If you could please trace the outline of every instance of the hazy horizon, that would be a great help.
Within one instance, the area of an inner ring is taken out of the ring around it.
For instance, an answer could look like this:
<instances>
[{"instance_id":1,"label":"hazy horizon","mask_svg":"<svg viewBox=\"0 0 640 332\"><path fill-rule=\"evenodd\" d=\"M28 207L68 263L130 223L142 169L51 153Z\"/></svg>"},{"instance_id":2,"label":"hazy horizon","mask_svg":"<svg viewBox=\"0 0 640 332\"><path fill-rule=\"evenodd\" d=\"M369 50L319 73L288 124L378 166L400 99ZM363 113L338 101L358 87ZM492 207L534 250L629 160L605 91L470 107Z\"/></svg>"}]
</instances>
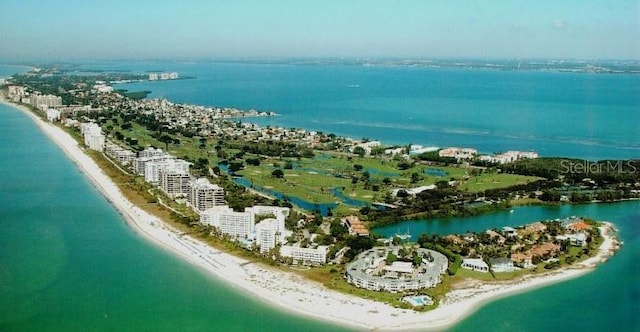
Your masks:
<instances>
[{"instance_id":1,"label":"hazy horizon","mask_svg":"<svg viewBox=\"0 0 640 332\"><path fill-rule=\"evenodd\" d=\"M252 0L238 1L185 1L178 3L162 0L91 2L76 0L29 1L5 0L0 5L0 61L58 59L143 60L171 59L184 60L296 58L395 58L422 59L436 58L471 59L581 59L640 60L640 2L634 0L608 1L496 1L375 1L288 1L268 2Z\"/></svg>"}]
</instances>

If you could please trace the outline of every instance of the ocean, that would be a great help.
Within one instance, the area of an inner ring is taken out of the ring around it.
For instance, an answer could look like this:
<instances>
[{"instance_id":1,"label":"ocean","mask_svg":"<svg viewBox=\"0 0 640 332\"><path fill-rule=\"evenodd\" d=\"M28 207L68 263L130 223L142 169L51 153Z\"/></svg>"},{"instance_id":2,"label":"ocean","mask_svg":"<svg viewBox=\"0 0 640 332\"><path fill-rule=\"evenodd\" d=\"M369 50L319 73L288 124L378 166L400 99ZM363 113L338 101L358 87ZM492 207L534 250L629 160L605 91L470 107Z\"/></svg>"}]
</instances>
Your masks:
<instances>
[{"instance_id":1,"label":"ocean","mask_svg":"<svg viewBox=\"0 0 640 332\"><path fill-rule=\"evenodd\" d=\"M0 104L0 153L5 157L0 165L0 173L4 174L0 181L0 331L7 331L313 331L342 330L337 327L278 311L214 278L144 239L127 226L123 218L91 184L61 150L44 135L28 117L16 109Z\"/></svg>"},{"instance_id":2,"label":"ocean","mask_svg":"<svg viewBox=\"0 0 640 332\"><path fill-rule=\"evenodd\" d=\"M197 78L184 80L147 82L118 85L118 88L153 91L148 98L166 98L174 102L275 111L280 117L245 120L265 125L302 128L352 137L376 139L386 144L418 144L426 146L471 146L485 153L513 150L533 150L544 156L565 156L590 159L640 158L640 75L611 75L570 73L432 68L294 65L223 63L152 63L128 67L136 71L157 70L177 71L181 75ZM108 69L123 68L121 64L104 67Z\"/></svg>"},{"instance_id":3,"label":"ocean","mask_svg":"<svg viewBox=\"0 0 640 332\"><path fill-rule=\"evenodd\" d=\"M165 97L175 102L277 111L282 116L261 120L266 124L301 127L355 137L365 136L396 144L449 145L473 146L488 152L512 149L535 150L544 155L566 155L593 159L638 157L640 125L637 112L640 82L637 76L484 71L416 68L375 68L157 62L93 64L105 68L176 71L197 79L119 85L132 90L153 90L151 97ZM56 146L48 140L23 113L0 104L0 152L6 157L0 165L0 266L0 330L21 331L149 330L228 331L337 331L343 328L287 314L272 308L210 276L139 237ZM411 221L376 230L382 234L434 232L438 233L461 232L582 214L616 223L625 244L617 255L585 277L489 303L452 329L463 331L615 330L622 331L640 330L640 322L635 314L640 302L639 262L640 202L550 207L528 207L476 217L444 220Z\"/></svg>"},{"instance_id":4,"label":"ocean","mask_svg":"<svg viewBox=\"0 0 640 332\"><path fill-rule=\"evenodd\" d=\"M443 235L455 233L478 232L491 228L500 228L504 226L519 226L538 221L573 216L587 216L594 219L613 222L617 227L624 244L618 253L591 273L576 279L518 295L505 298L488 304L453 328L452 331L560 331L564 330L587 331L640 331L640 320L636 312L640 304L640 201L627 202L557 206L521 207L515 208L513 212L503 211L476 217L408 221L376 229L377 233L388 237L397 234L412 234L414 241L421 233L434 233Z\"/></svg>"}]
</instances>

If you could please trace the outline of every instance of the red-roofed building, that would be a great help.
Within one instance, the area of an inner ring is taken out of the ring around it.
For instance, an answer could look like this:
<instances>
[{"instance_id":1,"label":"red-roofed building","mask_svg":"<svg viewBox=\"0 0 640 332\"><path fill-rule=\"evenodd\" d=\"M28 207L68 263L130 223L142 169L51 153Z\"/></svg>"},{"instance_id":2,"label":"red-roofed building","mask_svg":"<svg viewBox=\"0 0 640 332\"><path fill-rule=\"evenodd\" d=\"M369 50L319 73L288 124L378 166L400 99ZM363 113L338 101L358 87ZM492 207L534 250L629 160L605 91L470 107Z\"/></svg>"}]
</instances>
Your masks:
<instances>
[{"instance_id":1,"label":"red-roofed building","mask_svg":"<svg viewBox=\"0 0 640 332\"><path fill-rule=\"evenodd\" d=\"M591 225L588 224L583 221L579 221L567 225L566 228L566 229L570 231L577 232L591 229Z\"/></svg>"},{"instance_id":2,"label":"red-roofed building","mask_svg":"<svg viewBox=\"0 0 640 332\"><path fill-rule=\"evenodd\" d=\"M364 236L369 236L369 232L365 225L364 224L357 216L352 215L346 217L342 219L342 224L346 226L349 230L349 234L353 235Z\"/></svg>"}]
</instances>

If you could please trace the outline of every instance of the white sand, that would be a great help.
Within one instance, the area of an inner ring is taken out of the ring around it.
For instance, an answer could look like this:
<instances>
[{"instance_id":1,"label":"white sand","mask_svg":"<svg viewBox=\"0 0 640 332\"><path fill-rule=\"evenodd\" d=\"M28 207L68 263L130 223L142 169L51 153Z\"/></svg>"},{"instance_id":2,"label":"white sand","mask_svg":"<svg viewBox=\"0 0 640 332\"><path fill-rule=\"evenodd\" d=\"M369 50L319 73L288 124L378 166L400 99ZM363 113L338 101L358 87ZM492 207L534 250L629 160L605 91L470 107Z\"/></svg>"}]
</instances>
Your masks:
<instances>
[{"instance_id":1,"label":"white sand","mask_svg":"<svg viewBox=\"0 0 640 332\"><path fill-rule=\"evenodd\" d=\"M188 236L183 236L162 221L128 202L117 187L83 151L74 139L61 129L40 119L24 107L6 103L3 99L2 102L22 110L67 154L112 204L121 212L128 222L139 234L226 282L238 290L251 293L265 302L295 313L359 329L396 330L418 329L423 330L439 330L449 327L477 309L481 304L497 298L577 277L591 271L594 265L612 254L617 244L606 232L608 224L600 228L606 238L597 256L582 263L579 267L552 272L544 275L528 277L517 281L488 283L470 282L464 288L454 290L447 295L438 308L426 313L418 313L411 310L394 308L389 305L332 291L321 285L294 274L277 271L261 265L252 263L212 248L203 243Z\"/></svg>"}]
</instances>

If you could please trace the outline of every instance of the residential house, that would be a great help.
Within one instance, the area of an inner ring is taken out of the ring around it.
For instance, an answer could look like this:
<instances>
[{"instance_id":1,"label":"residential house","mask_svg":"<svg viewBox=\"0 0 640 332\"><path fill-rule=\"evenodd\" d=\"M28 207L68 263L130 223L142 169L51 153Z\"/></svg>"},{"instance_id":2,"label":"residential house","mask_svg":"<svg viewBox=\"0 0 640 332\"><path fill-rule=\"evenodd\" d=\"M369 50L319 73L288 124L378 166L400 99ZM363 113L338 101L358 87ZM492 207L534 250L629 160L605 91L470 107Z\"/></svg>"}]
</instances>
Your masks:
<instances>
[{"instance_id":1,"label":"residential house","mask_svg":"<svg viewBox=\"0 0 640 332\"><path fill-rule=\"evenodd\" d=\"M488 264L481 259L477 258L464 258L461 267L467 269L475 271L484 272L489 272L489 268Z\"/></svg>"}]
</instances>

